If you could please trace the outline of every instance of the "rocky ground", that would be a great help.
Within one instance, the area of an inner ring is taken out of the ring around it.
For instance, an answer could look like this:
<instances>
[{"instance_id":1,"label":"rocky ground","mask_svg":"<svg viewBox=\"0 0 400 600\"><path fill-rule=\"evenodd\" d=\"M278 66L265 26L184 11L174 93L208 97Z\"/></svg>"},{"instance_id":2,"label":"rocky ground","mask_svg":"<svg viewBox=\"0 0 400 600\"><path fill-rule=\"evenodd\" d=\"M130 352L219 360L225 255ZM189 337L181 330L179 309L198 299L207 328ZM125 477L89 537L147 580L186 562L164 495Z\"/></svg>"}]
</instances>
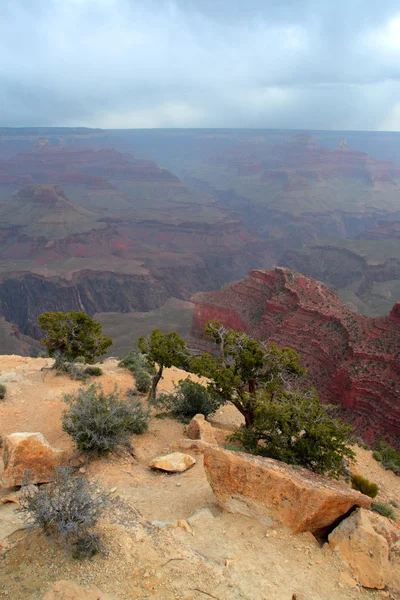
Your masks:
<instances>
[{"instance_id":1,"label":"rocky ground","mask_svg":"<svg viewBox=\"0 0 400 600\"><path fill-rule=\"evenodd\" d=\"M185 436L185 426L173 420L153 418L148 433L132 439L137 457L121 451L109 459L92 462L87 468L86 476L99 482L110 494L108 507L100 526L107 552L85 561L74 560L54 542L39 532L28 535L13 503L0 504L0 537L3 555L0 564L0 597L18 600L41 600L55 581L68 579L84 586L94 586L120 600L153 598L161 600L182 599L198 600L210 598L221 600L331 600L400 598L400 581L395 579L387 591L366 590L358 585L338 556L307 533L292 535L282 528L268 527L249 517L224 513L219 507L205 476L201 454L193 454L197 461L194 467L181 474L169 475L149 470L148 464L155 456L167 452L176 441ZM60 427L60 415L63 408L62 394L78 388L80 384L46 369L50 359L36 359L9 356L0 358L0 381L5 383L9 392L5 401L0 403L0 432L2 436L18 431L41 431L52 445L73 452L72 444ZM357 448L357 470L380 485L379 501L400 499L400 478L382 469L370 452ZM131 374L117 367L116 361L108 360L102 366L105 372L99 381L107 391L117 384L123 392L133 384ZM170 368L160 384L167 391L185 374ZM219 425L231 425L237 416L230 407L215 415ZM1 492L0 500L11 494L9 490Z\"/></svg>"}]
</instances>

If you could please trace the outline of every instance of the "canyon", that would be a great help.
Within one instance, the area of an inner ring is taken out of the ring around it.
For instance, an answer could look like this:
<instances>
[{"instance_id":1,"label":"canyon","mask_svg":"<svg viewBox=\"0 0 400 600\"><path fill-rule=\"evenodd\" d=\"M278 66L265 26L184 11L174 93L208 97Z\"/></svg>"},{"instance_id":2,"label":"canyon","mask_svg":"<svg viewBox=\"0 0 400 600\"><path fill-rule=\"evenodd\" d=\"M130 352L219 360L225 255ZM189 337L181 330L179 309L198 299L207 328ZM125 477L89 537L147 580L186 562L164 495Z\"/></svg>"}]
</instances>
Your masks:
<instances>
[{"instance_id":1,"label":"canyon","mask_svg":"<svg viewBox=\"0 0 400 600\"><path fill-rule=\"evenodd\" d=\"M302 364L306 369L305 385L316 387L323 401L337 404L342 414L355 425L356 429L366 442L372 442L384 434L389 434L398 445L400 430L400 405L399 401L400 379L400 302L394 305L388 316L371 318L354 313L342 305L338 297L325 284L286 268L278 267L270 271L253 270L244 280L231 284L221 291L198 293L193 298L195 306L191 333L192 344L204 349L212 348L203 336L204 324L210 320L217 320L227 327L242 331L261 341L274 342L280 347L292 347L299 353Z\"/></svg>"}]
</instances>

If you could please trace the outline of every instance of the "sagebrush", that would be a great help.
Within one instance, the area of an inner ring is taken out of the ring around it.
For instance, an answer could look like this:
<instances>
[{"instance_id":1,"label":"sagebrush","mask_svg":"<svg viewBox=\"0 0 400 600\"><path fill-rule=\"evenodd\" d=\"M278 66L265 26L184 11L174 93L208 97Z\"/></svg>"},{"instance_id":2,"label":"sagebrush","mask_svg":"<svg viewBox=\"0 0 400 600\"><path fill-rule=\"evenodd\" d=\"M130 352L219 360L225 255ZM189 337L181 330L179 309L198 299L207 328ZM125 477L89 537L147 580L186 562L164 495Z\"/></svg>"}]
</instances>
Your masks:
<instances>
[{"instance_id":1,"label":"sagebrush","mask_svg":"<svg viewBox=\"0 0 400 600\"><path fill-rule=\"evenodd\" d=\"M69 405L62 415L62 426L64 431L70 435L79 450L89 455L99 455L106 454L114 450L117 446L127 444L133 434L140 434L147 430L149 417L148 413L142 406L140 402L132 398L122 400L117 388L107 395L100 385L93 384L88 387L79 389L76 393L64 395L64 401Z\"/></svg>"},{"instance_id":2,"label":"sagebrush","mask_svg":"<svg viewBox=\"0 0 400 600\"><path fill-rule=\"evenodd\" d=\"M379 491L379 487L376 483L372 482L366 478L359 474L353 474L351 477L351 482L352 488L372 498L374 498L378 495Z\"/></svg>"},{"instance_id":3,"label":"sagebrush","mask_svg":"<svg viewBox=\"0 0 400 600\"><path fill-rule=\"evenodd\" d=\"M381 440L376 444L374 449L373 456L377 461L381 462L385 469L393 471L396 475L400 475L400 453L391 446L388 442Z\"/></svg>"},{"instance_id":4,"label":"sagebrush","mask_svg":"<svg viewBox=\"0 0 400 600\"><path fill-rule=\"evenodd\" d=\"M388 504L382 503L373 503L371 507L371 510L381 515L396 521L396 516L394 511L392 507Z\"/></svg>"},{"instance_id":5,"label":"sagebrush","mask_svg":"<svg viewBox=\"0 0 400 600\"><path fill-rule=\"evenodd\" d=\"M60 467L55 470L53 481L49 484L32 490L32 486L26 486L21 489L20 502L20 511L25 514L29 529L38 526L44 530L47 535L51 535L72 551L73 555L77 557L91 556L102 549L99 535L93 530L105 506L106 496L94 483L90 483L83 477L73 475L72 470L66 467ZM25 482L29 484L29 473Z\"/></svg>"},{"instance_id":6,"label":"sagebrush","mask_svg":"<svg viewBox=\"0 0 400 600\"><path fill-rule=\"evenodd\" d=\"M213 414L222 404L221 398L211 392L204 386L187 378L179 381L173 393L165 394L161 394L154 402L155 407L162 409L174 417L185 421L189 420L199 413L208 416Z\"/></svg>"},{"instance_id":7,"label":"sagebrush","mask_svg":"<svg viewBox=\"0 0 400 600\"><path fill-rule=\"evenodd\" d=\"M151 384L151 377L148 372L147 372L143 370L138 370L135 374L135 385L138 392L142 393L146 393L150 390Z\"/></svg>"}]
</instances>

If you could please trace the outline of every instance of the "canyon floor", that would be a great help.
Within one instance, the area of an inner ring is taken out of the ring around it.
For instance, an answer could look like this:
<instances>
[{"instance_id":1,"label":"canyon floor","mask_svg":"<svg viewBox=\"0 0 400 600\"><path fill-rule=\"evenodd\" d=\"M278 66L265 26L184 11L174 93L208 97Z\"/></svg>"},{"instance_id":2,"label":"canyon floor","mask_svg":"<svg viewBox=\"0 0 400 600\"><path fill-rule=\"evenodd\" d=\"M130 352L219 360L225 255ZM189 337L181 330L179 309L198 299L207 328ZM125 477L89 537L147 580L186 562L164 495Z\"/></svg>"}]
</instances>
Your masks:
<instances>
[{"instance_id":1,"label":"canyon floor","mask_svg":"<svg viewBox=\"0 0 400 600\"><path fill-rule=\"evenodd\" d=\"M194 467L182 474L168 475L149 470L148 464L155 456L167 452L173 443L185 436L185 425L173 420L152 418L148 432L133 439L136 457L122 451L109 458L90 462L85 476L98 481L110 494L107 510L99 526L107 552L83 561L75 560L50 539L38 532L28 535L14 503L1 503L11 492L0 492L0 553L0 597L16 600L41 600L54 581L67 578L85 586L95 586L119 600L152 598L161 600L182 599L198 600L212 598L219 600L336 600L384 598L400 599L400 577L384 592L367 590L358 586L338 557L326 546L321 545L309 534L293 535L281 528L268 528L252 518L224 513L219 507L205 476L201 455L194 455L197 461ZM16 356L2 356L0 360L0 380L6 384L8 391L5 401L0 403L0 432L2 436L18 431L41 431L52 445L74 452L69 438L61 429L60 416L64 406L61 395L79 388L81 384L45 368L51 363L50 359L34 359ZM358 471L378 483L381 491L377 500L386 502L400 498L400 478L385 470L373 459L370 452L356 447ZM133 385L132 375L118 367L116 360L107 360L102 366L104 373L98 381L107 392L117 384L122 392ZM226 407L214 417L219 426L231 427L237 420L234 407ZM160 390L171 390L175 382L188 375L176 369L169 369L160 383ZM152 525L153 521L170 522L187 519L189 526L169 528Z\"/></svg>"}]
</instances>

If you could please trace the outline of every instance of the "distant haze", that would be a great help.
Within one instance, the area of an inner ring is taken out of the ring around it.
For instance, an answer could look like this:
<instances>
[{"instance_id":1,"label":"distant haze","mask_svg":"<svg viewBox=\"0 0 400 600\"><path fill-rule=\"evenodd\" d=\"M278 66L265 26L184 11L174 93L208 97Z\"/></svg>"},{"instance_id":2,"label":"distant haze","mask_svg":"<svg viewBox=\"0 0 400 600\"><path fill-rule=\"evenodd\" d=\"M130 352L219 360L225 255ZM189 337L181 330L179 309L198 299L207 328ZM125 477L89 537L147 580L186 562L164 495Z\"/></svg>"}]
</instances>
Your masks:
<instances>
[{"instance_id":1,"label":"distant haze","mask_svg":"<svg viewBox=\"0 0 400 600\"><path fill-rule=\"evenodd\" d=\"M39 0L0 0L0 126L77 125L111 128L146 127L226 127L400 130L400 3L392 0Z\"/></svg>"}]
</instances>

